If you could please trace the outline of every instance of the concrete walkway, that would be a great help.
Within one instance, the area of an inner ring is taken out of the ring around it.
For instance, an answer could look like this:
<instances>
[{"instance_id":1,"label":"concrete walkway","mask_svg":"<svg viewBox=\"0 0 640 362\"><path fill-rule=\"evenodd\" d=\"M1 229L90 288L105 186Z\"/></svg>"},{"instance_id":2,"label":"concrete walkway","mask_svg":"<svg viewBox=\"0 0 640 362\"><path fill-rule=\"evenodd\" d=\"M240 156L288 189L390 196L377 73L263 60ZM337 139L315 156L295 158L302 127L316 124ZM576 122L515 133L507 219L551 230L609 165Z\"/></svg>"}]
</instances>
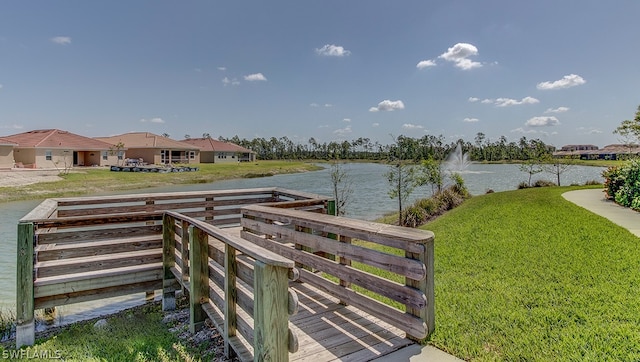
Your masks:
<instances>
[{"instance_id":1,"label":"concrete walkway","mask_svg":"<svg viewBox=\"0 0 640 362\"><path fill-rule=\"evenodd\" d=\"M602 189L587 189L566 192L562 196L567 200L594 213L606 218L614 223L627 229L636 236L640 237L640 213L618 205L615 202L607 200ZM424 361L447 362L458 362L463 360L442 351L430 345L423 346L414 344L386 356L373 360L379 362L390 362L403 361L420 362Z\"/></svg>"},{"instance_id":2,"label":"concrete walkway","mask_svg":"<svg viewBox=\"0 0 640 362\"><path fill-rule=\"evenodd\" d=\"M618 225L627 229L636 236L640 237L640 213L630 209L621 206L605 198L604 190L600 189L585 189L566 192L562 195L565 199L574 203L596 214L606 218Z\"/></svg>"}]
</instances>

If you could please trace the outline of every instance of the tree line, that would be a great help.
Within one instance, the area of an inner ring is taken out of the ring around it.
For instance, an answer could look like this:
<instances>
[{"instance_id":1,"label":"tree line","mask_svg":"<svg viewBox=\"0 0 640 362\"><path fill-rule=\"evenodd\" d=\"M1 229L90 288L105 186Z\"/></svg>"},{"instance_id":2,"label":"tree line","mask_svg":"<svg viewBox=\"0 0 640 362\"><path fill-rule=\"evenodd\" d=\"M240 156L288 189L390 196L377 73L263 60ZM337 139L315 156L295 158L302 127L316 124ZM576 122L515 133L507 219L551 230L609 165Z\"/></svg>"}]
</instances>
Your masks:
<instances>
[{"instance_id":1,"label":"tree line","mask_svg":"<svg viewBox=\"0 0 640 362\"><path fill-rule=\"evenodd\" d=\"M447 143L444 136L438 136L428 135L418 138L403 136L393 137L394 143L385 144L362 137L351 140L324 142L318 142L313 136L305 143L295 142L285 136L278 138L274 137L268 138L240 139L237 135L230 138L218 137L222 141L231 142L256 152L257 159L262 160L312 160L316 159L335 160L387 160L399 157L403 160L418 162L425 159L443 160L460 144L464 153L468 154L471 161L522 161L550 156L556 148L547 145L539 139L528 139L524 136L520 138L518 142L508 141L506 137L502 136L496 141L491 141L482 133L477 133L473 143L462 139Z\"/></svg>"}]
</instances>

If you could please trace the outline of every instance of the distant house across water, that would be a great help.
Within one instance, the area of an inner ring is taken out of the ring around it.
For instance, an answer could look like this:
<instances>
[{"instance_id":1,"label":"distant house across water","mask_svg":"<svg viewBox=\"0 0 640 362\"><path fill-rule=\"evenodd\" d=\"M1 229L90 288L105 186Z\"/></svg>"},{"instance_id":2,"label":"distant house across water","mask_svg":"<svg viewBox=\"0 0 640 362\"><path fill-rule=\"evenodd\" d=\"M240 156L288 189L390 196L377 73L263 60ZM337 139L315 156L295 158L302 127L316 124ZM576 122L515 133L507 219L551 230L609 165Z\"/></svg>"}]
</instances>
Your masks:
<instances>
[{"instance_id":1,"label":"distant house across water","mask_svg":"<svg viewBox=\"0 0 640 362\"><path fill-rule=\"evenodd\" d=\"M129 159L141 160L147 164L163 165L168 164L179 164L200 163L200 149L188 143L178 141L165 137L146 132L132 132L119 135L107 137L98 137L95 139L115 145L121 144L127 149L126 156Z\"/></svg>"},{"instance_id":2,"label":"distant house across water","mask_svg":"<svg viewBox=\"0 0 640 362\"><path fill-rule=\"evenodd\" d=\"M117 155L110 153L111 144L98 140L57 129L46 129L42 130L35 130L3 137L4 142L13 142L13 162L15 167L36 168L69 168L73 166L104 166L117 163ZM0 159L4 159L6 150L0 151Z\"/></svg>"},{"instance_id":3,"label":"distant house across water","mask_svg":"<svg viewBox=\"0 0 640 362\"><path fill-rule=\"evenodd\" d=\"M8 169L13 168L15 163L14 158L14 148L17 144L5 138L0 138L0 169Z\"/></svg>"},{"instance_id":4,"label":"distant house across water","mask_svg":"<svg viewBox=\"0 0 640 362\"><path fill-rule=\"evenodd\" d=\"M553 157L570 157L588 160L614 160L627 159L631 156L640 156L640 145L634 144L627 145L619 144L612 144L606 146L601 149L594 145L569 145L563 146L560 150L553 153Z\"/></svg>"},{"instance_id":5,"label":"distant house across water","mask_svg":"<svg viewBox=\"0 0 640 362\"><path fill-rule=\"evenodd\" d=\"M179 141L184 143L188 143L199 148L200 152L200 162L205 163L218 163L241 162L254 162L256 158L255 152L233 143L220 141L210 138L190 138Z\"/></svg>"}]
</instances>

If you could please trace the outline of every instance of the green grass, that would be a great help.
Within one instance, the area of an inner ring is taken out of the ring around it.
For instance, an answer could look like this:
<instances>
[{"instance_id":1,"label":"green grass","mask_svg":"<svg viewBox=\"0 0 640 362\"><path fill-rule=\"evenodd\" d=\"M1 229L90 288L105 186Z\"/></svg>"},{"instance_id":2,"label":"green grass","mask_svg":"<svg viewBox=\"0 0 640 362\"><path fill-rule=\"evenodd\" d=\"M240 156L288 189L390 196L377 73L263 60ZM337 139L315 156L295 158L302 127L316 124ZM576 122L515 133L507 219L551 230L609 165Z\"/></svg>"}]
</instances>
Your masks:
<instances>
[{"instance_id":1,"label":"green grass","mask_svg":"<svg viewBox=\"0 0 640 362\"><path fill-rule=\"evenodd\" d=\"M204 361L211 357L202 353L208 346L204 343L198 346L187 346L168 330L170 326L163 323L159 303L155 303L122 312L107 318L108 326L103 329L97 329L93 327L94 321L76 323L64 328L54 335L43 339L37 339L34 346L24 348L20 350L0 348L0 356L20 356L24 358L11 358L15 360L32 360L34 355L54 357L58 356L64 361L160 361L164 362L175 361Z\"/></svg>"},{"instance_id":2,"label":"green grass","mask_svg":"<svg viewBox=\"0 0 640 362\"><path fill-rule=\"evenodd\" d=\"M624 229L563 199L561 194L574 188L552 187L503 192L474 197L447 214L423 227L435 233L436 332L432 335L430 343L458 357L468 360L490 361L495 360L532 360L549 361L564 360L619 361L640 360L640 240Z\"/></svg>"},{"instance_id":3,"label":"green grass","mask_svg":"<svg viewBox=\"0 0 640 362\"><path fill-rule=\"evenodd\" d=\"M129 190L180 184L189 184L208 183L228 179L260 177L286 173L302 172L319 169L314 165L309 163L281 161L260 161L251 163L213 164L198 164L199 171L161 174L157 173L127 172L112 172L105 168L86 168L75 170L68 174L63 176L63 180L52 182L46 182L16 187L0 187L0 200L7 202L11 201L57 197L78 196L100 192Z\"/></svg>"}]
</instances>

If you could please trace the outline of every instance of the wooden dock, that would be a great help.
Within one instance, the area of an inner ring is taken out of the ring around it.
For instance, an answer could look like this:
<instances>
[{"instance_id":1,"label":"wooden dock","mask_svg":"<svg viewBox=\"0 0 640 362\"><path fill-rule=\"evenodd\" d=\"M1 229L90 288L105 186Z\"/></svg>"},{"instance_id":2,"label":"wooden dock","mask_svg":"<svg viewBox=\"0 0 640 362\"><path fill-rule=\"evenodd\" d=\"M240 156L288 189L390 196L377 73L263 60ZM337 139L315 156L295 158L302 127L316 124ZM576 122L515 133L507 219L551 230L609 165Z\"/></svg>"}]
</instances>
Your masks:
<instances>
[{"instance_id":1,"label":"wooden dock","mask_svg":"<svg viewBox=\"0 0 640 362\"><path fill-rule=\"evenodd\" d=\"M290 318L290 323L298 336L299 350L295 353L290 353L289 361L307 361L314 362L337 361L369 361L375 358L388 354L416 342L406 338L404 331L354 307L340 304L338 299L327 294L309 284L292 282L292 287L299 296L299 312Z\"/></svg>"},{"instance_id":2,"label":"wooden dock","mask_svg":"<svg viewBox=\"0 0 640 362\"><path fill-rule=\"evenodd\" d=\"M128 294L162 289L163 309L175 309L175 295L180 289L189 295L190 329L194 332L203 327L206 317L213 322L225 340L225 356L238 356L241 361L368 361L388 354L428 336L434 330L433 255L433 236L431 232L333 216L333 200L319 195L275 188L127 195L121 196L47 199L21 220L18 225L17 316L16 347L34 344L34 310Z\"/></svg>"}]
</instances>

